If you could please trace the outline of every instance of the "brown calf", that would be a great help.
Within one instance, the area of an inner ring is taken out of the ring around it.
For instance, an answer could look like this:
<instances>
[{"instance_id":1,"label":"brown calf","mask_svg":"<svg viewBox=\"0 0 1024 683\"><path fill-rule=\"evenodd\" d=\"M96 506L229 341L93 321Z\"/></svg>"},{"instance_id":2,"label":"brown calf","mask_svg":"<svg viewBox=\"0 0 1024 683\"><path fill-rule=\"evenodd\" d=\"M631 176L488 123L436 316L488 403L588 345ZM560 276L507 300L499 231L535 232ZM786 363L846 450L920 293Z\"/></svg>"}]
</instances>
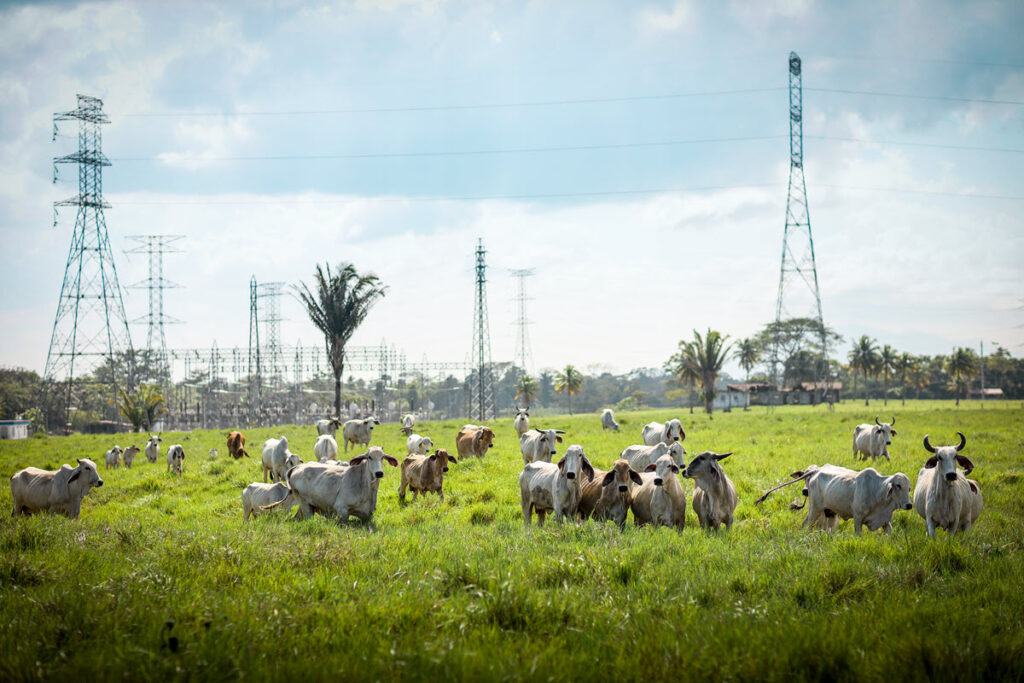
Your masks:
<instances>
[{"instance_id":1,"label":"brown calf","mask_svg":"<svg viewBox=\"0 0 1024 683\"><path fill-rule=\"evenodd\" d=\"M245 440L245 435L237 431L232 431L227 438L227 446L229 455L235 459L239 459L242 457L250 457L248 453L244 450Z\"/></svg>"},{"instance_id":2,"label":"brown calf","mask_svg":"<svg viewBox=\"0 0 1024 683\"><path fill-rule=\"evenodd\" d=\"M616 522L620 529L624 528L627 513L632 501L631 482L639 486L644 482L639 474L631 468L628 461L619 458L610 470L606 472L595 469L594 476L591 480L583 484L582 495L578 510L582 519L592 518L598 521L612 520Z\"/></svg>"},{"instance_id":3,"label":"brown calf","mask_svg":"<svg viewBox=\"0 0 1024 683\"><path fill-rule=\"evenodd\" d=\"M443 503L443 484L444 474L448 469L448 462L457 463L456 458L450 456L446 449L437 449L433 455L408 455L401 464L401 483L399 489L399 498L404 501L407 486L413 491L413 502L420 493L435 492L439 495L439 501Z\"/></svg>"},{"instance_id":4,"label":"brown calf","mask_svg":"<svg viewBox=\"0 0 1024 683\"><path fill-rule=\"evenodd\" d=\"M473 455L479 458L484 456L493 445L494 433L490 428L467 424L459 432L456 439L457 451L460 458L464 458L470 455Z\"/></svg>"}]
</instances>

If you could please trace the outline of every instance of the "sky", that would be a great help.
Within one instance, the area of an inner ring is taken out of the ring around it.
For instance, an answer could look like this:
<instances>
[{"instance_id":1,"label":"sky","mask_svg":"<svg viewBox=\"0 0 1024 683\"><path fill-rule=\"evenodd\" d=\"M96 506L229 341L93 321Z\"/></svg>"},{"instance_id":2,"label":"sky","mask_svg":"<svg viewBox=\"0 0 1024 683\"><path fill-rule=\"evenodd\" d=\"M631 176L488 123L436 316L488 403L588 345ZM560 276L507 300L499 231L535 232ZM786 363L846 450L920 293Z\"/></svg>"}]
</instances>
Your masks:
<instances>
[{"instance_id":1,"label":"sky","mask_svg":"<svg viewBox=\"0 0 1024 683\"><path fill-rule=\"evenodd\" d=\"M475 244L482 237L487 251L489 320L494 360L512 360L516 344L516 269L535 269L526 282L532 370L573 365L592 373L661 366L693 330L717 329L734 340L754 334L775 316L789 173L788 53L803 58L804 166L824 320L842 335L841 356L862 333L917 355L947 353L955 346L1001 345L1024 354L1024 9L1018 2L821 3L808 0L742 2L474 2L359 0L352 2L53 2L0 4L0 364L43 371L75 216L65 208L53 227L53 202L77 194L75 169L65 167L54 184L52 158L75 151L75 128L65 125L53 141L53 113L74 109L76 93L101 97L112 123L104 127L106 221L122 286L147 278L146 257L128 254L131 234L181 234L180 253L165 255L164 276L182 285L165 293L165 313L184 322L166 328L170 347L248 346L249 281L310 282L316 264L349 262L378 276L389 289L350 343L395 345L411 360L465 362L472 342ZM321 339L295 299L282 299L281 341L314 346ZM147 293L127 288L123 300L130 320L147 314ZM134 345L145 345L146 326L132 325ZM807 310L796 288L786 311Z\"/></svg>"}]
</instances>

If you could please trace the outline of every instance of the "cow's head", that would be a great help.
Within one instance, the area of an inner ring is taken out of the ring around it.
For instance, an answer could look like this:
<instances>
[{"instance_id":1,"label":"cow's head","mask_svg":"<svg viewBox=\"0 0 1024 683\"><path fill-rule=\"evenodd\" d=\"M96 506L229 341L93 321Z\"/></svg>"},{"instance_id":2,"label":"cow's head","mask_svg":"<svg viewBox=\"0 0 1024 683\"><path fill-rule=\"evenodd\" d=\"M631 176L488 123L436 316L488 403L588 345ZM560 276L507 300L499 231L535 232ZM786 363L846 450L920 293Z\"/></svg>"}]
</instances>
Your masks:
<instances>
[{"instance_id":1,"label":"cow's head","mask_svg":"<svg viewBox=\"0 0 1024 683\"><path fill-rule=\"evenodd\" d=\"M604 475L601 483L602 487L608 487L614 484L615 490L619 493L628 493L630 480L638 486L642 485L642 479L638 473L630 467L629 462L623 459L619 459L614 464L612 469Z\"/></svg>"},{"instance_id":2,"label":"cow's head","mask_svg":"<svg viewBox=\"0 0 1024 683\"><path fill-rule=\"evenodd\" d=\"M579 474L582 472L588 482L592 480L594 475L594 469L584 453L582 446L573 444L569 447L563 457L557 464L560 471L567 479L573 480L577 479Z\"/></svg>"},{"instance_id":3,"label":"cow's head","mask_svg":"<svg viewBox=\"0 0 1024 683\"><path fill-rule=\"evenodd\" d=\"M709 476L715 479L725 476L719 462L733 453L720 454L710 451L705 451L695 457L683 472L683 476L687 478L696 478L704 476Z\"/></svg>"},{"instance_id":4,"label":"cow's head","mask_svg":"<svg viewBox=\"0 0 1024 683\"><path fill-rule=\"evenodd\" d=\"M516 417L529 417L528 409L519 407L520 406L516 405Z\"/></svg>"},{"instance_id":5,"label":"cow's head","mask_svg":"<svg viewBox=\"0 0 1024 683\"><path fill-rule=\"evenodd\" d=\"M383 464L385 461L393 467L398 467L398 460L394 457L385 453L381 447L376 446L370 447L367 452L353 458L349 461L349 466L354 467L365 466L374 478L380 479L384 477Z\"/></svg>"},{"instance_id":6,"label":"cow's head","mask_svg":"<svg viewBox=\"0 0 1024 683\"><path fill-rule=\"evenodd\" d=\"M478 427L473 438L474 446L474 452L482 455L489 449L493 447L493 440L495 436L494 432L490 428L484 427Z\"/></svg>"},{"instance_id":7,"label":"cow's head","mask_svg":"<svg viewBox=\"0 0 1024 683\"><path fill-rule=\"evenodd\" d=\"M674 462L682 469L685 465L685 457L687 452L681 442L673 442L671 445L667 446L667 453L672 457Z\"/></svg>"},{"instance_id":8,"label":"cow's head","mask_svg":"<svg viewBox=\"0 0 1024 683\"><path fill-rule=\"evenodd\" d=\"M417 450L416 452L420 454L426 454L432 449L434 445L430 437L421 437L419 440Z\"/></svg>"},{"instance_id":9,"label":"cow's head","mask_svg":"<svg viewBox=\"0 0 1024 683\"><path fill-rule=\"evenodd\" d=\"M887 478L886 491L886 495L893 505L894 509L911 510L913 506L910 497L911 484L909 479L904 473L897 473Z\"/></svg>"},{"instance_id":10,"label":"cow's head","mask_svg":"<svg viewBox=\"0 0 1024 683\"><path fill-rule=\"evenodd\" d=\"M554 456L557 452L557 444L564 442L560 435L566 433L562 430L541 430L535 430L542 435L539 440L541 450L546 450L549 455Z\"/></svg>"},{"instance_id":11,"label":"cow's head","mask_svg":"<svg viewBox=\"0 0 1024 683\"><path fill-rule=\"evenodd\" d=\"M80 479L86 484L86 488L98 487L102 486L104 482L100 477L95 463L90 458L77 459L77 464L67 481L68 484Z\"/></svg>"},{"instance_id":12,"label":"cow's head","mask_svg":"<svg viewBox=\"0 0 1024 683\"><path fill-rule=\"evenodd\" d=\"M120 455L122 453L122 449L117 445L114 445L110 452Z\"/></svg>"},{"instance_id":13,"label":"cow's head","mask_svg":"<svg viewBox=\"0 0 1024 683\"><path fill-rule=\"evenodd\" d=\"M148 443L147 441L147 445L155 445L162 441L162 439L157 435L150 435Z\"/></svg>"},{"instance_id":14,"label":"cow's head","mask_svg":"<svg viewBox=\"0 0 1024 683\"><path fill-rule=\"evenodd\" d=\"M675 463L670 455L666 454L659 457L655 463L651 463L645 468L645 472L654 472L655 476L653 482L655 486L662 486L666 479L679 473L680 469Z\"/></svg>"},{"instance_id":15,"label":"cow's head","mask_svg":"<svg viewBox=\"0 0 1024 683\"><path fill-rule=\"evenodd\" d=\"M446 449L437 449L435 453L429 456L429 460L434 463L440 463L442 473L448 471L448 463L458 464L456 458L450 455Z\"/></svg>"},{"instance_id":16,"label":"cow's head","mask_svg":"<svg viewBox=\"0 0 1024 683\"><path fill-rule=\"evenodd\" d=\"M891 437L896 436L898 432L892 427L895 423L895 416L890 423L880 423L876 415L875 422L875 426L873 430L876 435L884 435L885 443L886 446L891 445Z\"/></svg>"},{"instance_id":17,"label":"cow's head","mask_svg":"<svg viewBox=\"0 0 1024 683\"><path fill-rule=\"evenodd\" d=\"M289 453L285 461L288 469L297 466L303 462L300 457L294 454Z\"/></svg>"},{"instance_id":18,"label":"cow's head","mask_svg":"<svg viewBox=\"0 0 1024 683\"><path fill-rule=\"evenodd\" d=\"M679 420L677 419L671 419L665 425L665 438L667 442L681 441L685 440L686 436Z\"/></svg>"},{"instance_id":19,"label":"cow's head","mask_svg":"<svg viewBox=\"0 0 1024 683\"><path fill-rule=\"evenodd\" d=\"M364 420L364 423L368 424L371 431L375 425L380 425L379 420L374 416L370 416Z\"/></svg>"},{"instance_id":20,"label":"cow's head","mask_svg":"<svg viewBox=\"0 0 1024 683\"><path fill-rule=\"evenodd\" d=\"M960 444L956 446L947 446L935 447L931 446L928 434L924 438L923 443L926 450L934 455L927 459L924 465L925 469L939 468L939 475L943 477L947 483L952 484L957 478L957 463L966 469L964 476L969 475L974 468L973 463L966 457L958 454L966 446L966 438L961 432L957 432L960 438Z\"/></svg>"}]
</instances>

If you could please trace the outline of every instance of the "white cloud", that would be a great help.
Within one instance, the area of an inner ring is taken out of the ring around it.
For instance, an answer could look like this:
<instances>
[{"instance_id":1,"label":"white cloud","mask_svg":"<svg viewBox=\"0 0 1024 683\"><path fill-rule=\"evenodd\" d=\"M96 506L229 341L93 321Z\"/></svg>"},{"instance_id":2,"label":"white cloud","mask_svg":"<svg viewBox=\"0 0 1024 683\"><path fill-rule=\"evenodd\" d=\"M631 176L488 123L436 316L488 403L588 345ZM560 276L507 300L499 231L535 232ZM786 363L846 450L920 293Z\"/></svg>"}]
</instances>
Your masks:
<instances>
[{"instance_id":1,"label":"white cloud","mask_svg":"<svg viewBox=\"0 0 1024 683\"><path fill-rule=\"evenodd\" d=\"M640 22L642 27L655 32L675 32L690 26L694 18L695 13L691 0L676 0L668 10L650 7L643 9L640 13Z\"/></svg>"}]
</instances>

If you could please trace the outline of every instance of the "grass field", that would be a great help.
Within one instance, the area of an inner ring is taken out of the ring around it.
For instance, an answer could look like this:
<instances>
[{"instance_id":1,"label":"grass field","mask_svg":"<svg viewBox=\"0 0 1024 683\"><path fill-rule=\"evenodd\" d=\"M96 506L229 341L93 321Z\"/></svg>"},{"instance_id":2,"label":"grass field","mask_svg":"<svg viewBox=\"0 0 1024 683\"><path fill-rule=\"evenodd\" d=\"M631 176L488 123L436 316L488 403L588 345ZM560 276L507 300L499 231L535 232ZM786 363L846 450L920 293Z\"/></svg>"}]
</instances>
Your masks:
<instances>
[{"instance_id":1,"label":"grass field","mask_svg":"<svg viewBox=\"0 0 1024 683\"><path fill-rule=\"evenodd\" d=\"M126 447L130 436L79 436L0 443L0 470L5 477L28 465L55 468L85 456L97 462L106 484L87 495L79 520L45 516L0 521L0 679L114 679L476 679L631 680L681 678L796 680L1020 680L1024 675L1024 410L930 402L869 408L848 401L834 410L802 407L707 415L664 411L620 414L621 433L602 433L597 415L546 417L539 426L566 429L566 444L581 443L594 465L606 469L649 419L682 418L690 456L704 450L736 453L722 464L740 492L734 529L711 536L699 530L688 502L686 531L586 524L523 528L516 480L523 464L509 419L495 421L497 444L488 458L452 465L443 506L434 497L401 506L397 500L398 470L387 469L373 523L342 526L322 518L297 522L275 513L243 525L240 492L259 477L259 446L268 436L288 435L293 451L309 460L316 431L309 426L246 431L253 458L235 462L225 457L224 431L163 434L163 448L180 441L188 453L180 481L139 455L132 470L105 471L102 454L115 442ZM956 443L956 430L965 432L986 508L968 535L930 541L916 512L895 512L893 534L854 535L849 521L834 535L800 529L801 513L786 509L799 490L783 490L756 508L752 501L795 469L824 462L852 466L852 427L882 411L898 418L891 462L876 464L882 473L904 472L914 481L926 455L920 440L929 432L933 444ZM420 424L417 431L452 451L460 421ZM374 442L401 459L405 441L394 423L376 429ZM0 505L10 510L10 489L4 485Z\"/></svg>"}]
</instances>

